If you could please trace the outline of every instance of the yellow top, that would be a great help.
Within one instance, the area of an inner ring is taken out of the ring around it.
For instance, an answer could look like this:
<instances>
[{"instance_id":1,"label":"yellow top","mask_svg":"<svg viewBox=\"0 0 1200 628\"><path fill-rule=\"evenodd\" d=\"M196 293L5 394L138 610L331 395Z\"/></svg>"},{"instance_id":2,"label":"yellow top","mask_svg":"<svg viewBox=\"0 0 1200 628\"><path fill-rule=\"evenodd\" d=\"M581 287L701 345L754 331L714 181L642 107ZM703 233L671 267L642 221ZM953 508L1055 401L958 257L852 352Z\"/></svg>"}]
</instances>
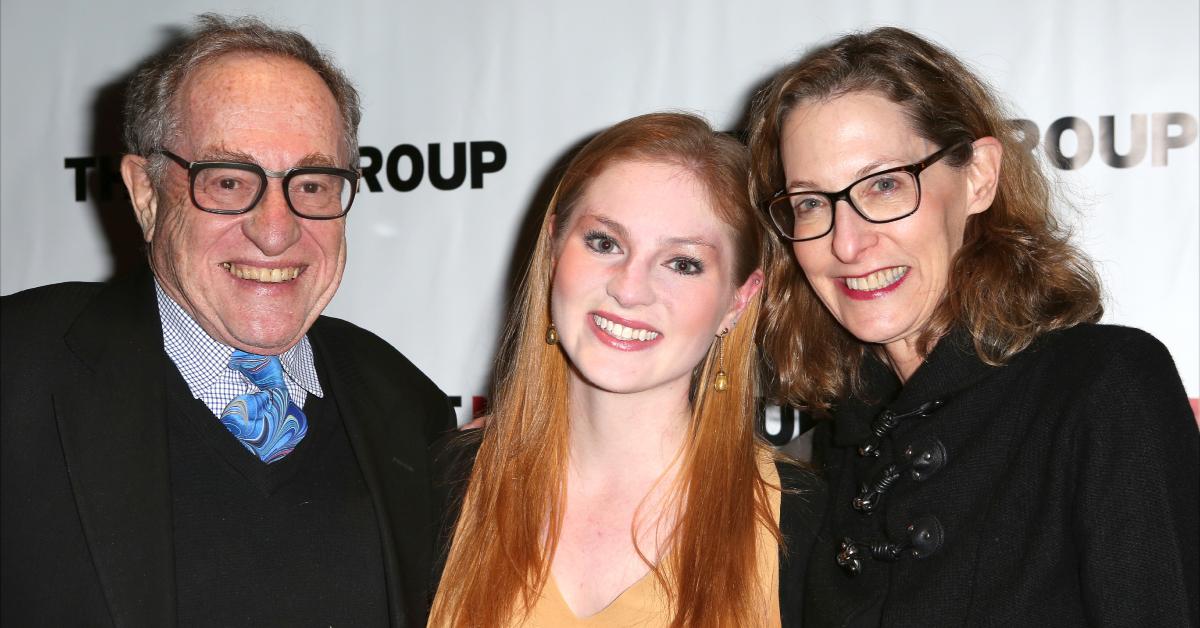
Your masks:
<instances>
[{"instance_id":1,"label":"yellow top","mask_svg":"<svg viewBox=\"0 0 1200 628\"><path fill-rule=\"evenodd\" d=\"M587 627L624 628L629 627L646 628L666 626L670 618L666 594L652 573L648 573L631 585L606 607L594 615L584 618L577 617L569 608L558 589L552 573L548 578L540 597L528 616L514 620L510 625L528 628L558 628ZM760 581L768 587L767 607L763 625L772 628L780 627L778 545L772 535L764 528L758 532L757 566ZM779 486L778 472L770 455L766 454L760 460L760 473L770 486ZM780 514L780 491L769 490L769 498L772 515L778 524Z\"/></svg>"}]
</instances>

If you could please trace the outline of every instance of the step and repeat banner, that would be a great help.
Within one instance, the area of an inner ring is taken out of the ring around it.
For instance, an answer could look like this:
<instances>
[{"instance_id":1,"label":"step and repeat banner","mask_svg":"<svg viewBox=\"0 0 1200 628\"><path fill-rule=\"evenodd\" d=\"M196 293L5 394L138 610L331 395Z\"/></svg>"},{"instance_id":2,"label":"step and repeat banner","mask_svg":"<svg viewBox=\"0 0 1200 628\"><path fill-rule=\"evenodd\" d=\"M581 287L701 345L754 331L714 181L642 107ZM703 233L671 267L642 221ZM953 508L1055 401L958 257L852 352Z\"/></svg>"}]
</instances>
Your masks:
<instances>
[{"instance_id":1,"label":"step and repeat banner","mask_svg":"<svg viewBox=\"0 0 1200 628\"><path fill-rule=\"evenodd\" d=\"M482 407L506 299L527 255L532 231L552 190L556 169L584 138L618 120L658 109L701 113L720 129L737 130L756 86L809 47L842 33L888 24L910 28L957 52L1006 96L1032 150L1040 154L1070 203L1061 210L1102 272L1107 294L1105 321L1147 329L1170 347L1190 397L1200 397L1200 142L1200 8L1195 0L1131 3L1118 0L978 3L921 0L874 2L680 0L581 2L465 0L443 3L371 0L345 1L76 2L5 0L0 5L0 244L0 293L66 280L103 280L138 263L144 253L118 174L123 84L140 62L166 44L200 12L252 15L302 32L337 59L363 94L362 191L348 219L349 261L341 288L327 311L381 334L422 368L458 403L460 421ZM766 429L781 444L799 431L794 413L770 409Z\"/></svg>"}]
</instances>

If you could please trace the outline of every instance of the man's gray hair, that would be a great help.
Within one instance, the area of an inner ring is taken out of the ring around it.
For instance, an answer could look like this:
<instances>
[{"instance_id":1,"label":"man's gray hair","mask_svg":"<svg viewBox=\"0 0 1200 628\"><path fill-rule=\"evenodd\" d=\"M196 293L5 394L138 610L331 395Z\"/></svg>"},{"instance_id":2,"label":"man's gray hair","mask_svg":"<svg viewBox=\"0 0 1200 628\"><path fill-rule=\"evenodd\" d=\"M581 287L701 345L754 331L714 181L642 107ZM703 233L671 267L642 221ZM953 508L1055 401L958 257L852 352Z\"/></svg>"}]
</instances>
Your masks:
<instances>
[{"instance_id":1,"label":"man's gray hair","mask_svg":"<svg viewBox=\"0 0 1200 628\"><path fill-rule=\"evenodd\" d=\"M210 12L197 16L197 27L172 48L151 60L139 70L129 84L124 109L124 139L128 152L149 158L148 168L152 181L159 182L165 160L153 152L164 147L178 134L181 114L177 101L179 89L190 74L208 62L226 54L247 53L282 56L300 61L317 73L332 93L342 116L344 146L350 159L349 168L357 168L359 154L357 132L362 117L358 93L340 69L305 37L298 32L273 28L254 17L227 18Z\"/></svg>"}]
</instances>

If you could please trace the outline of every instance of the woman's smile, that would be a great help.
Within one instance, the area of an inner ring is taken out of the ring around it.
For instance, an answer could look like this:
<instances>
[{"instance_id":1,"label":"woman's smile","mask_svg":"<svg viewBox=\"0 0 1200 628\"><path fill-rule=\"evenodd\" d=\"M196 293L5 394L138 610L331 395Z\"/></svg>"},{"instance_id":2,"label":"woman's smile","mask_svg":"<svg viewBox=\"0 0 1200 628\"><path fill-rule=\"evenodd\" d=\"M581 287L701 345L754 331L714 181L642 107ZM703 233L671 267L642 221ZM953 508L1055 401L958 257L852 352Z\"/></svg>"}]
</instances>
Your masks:
<instances>
[{"instance_id":1,"label":"woman's smile","mask_svg":"<svg viewBox=\"0 0 1200 628\"><path fill-rule=\"evenodd\" d=\"M650 347L663 335L658 331L644 323L622 318L607 312L593 312L591 316L594 330L599 338L614 347L623 350L640 350Z\"/></svg>"},{"instance_id":2,"label":"woman's smile","mask_svg":"<svg viewBox=\"0 0 1200 628\"><path fill-rule=\"evenodd\" d=\"M841 277L843 292L853 299L868 300L880 298L899 288L907 277L910 267L906 266L895 266L888 268L880 269L863 275Z\"/></svg>"}]
</instances>

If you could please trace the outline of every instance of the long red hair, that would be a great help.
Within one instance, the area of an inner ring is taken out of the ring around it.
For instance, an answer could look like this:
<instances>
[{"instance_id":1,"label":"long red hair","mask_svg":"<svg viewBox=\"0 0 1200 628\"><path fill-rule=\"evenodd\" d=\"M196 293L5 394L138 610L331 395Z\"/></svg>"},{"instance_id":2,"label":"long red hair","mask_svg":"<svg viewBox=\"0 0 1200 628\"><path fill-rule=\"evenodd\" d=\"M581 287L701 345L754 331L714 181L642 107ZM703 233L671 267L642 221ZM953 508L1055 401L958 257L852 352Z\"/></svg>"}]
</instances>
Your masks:
<instances>
[{"instance_id":1,"label":"long red hair","mask_svg":"<svg viewBox=\"0 0 1200 628\"><path fill-rule=\"evenodd\" d=\"M747 150L733 138L714 132L704 120L688 114L664 113L634 117L605 130L587 143L568 165L548 209L530 264L518 289L497 364L492 417L486 425L431 617L432 626L501 626L519 619L535 605L548 578L563 516L568 449L568 362L559 347L545 343L555 246L587 184L610 165L625 160L667 163L688 169L705 186L719 219L731 227L736 252L734 274L738 286L763 264L765 223L750 203L746 184ZM713 349L696 369L692 389L692 420L671 502L680 509L671 543L659 565L649 565L671 599L672 626L744 626L762 623L764 589L756 574L756 538L761 525L780 538L758 463L767 446L755 438L754 422L759 384L759 357L755 343L760 302L756 295L725 340L724 368L730 378L730 389L717 393L710 388L717 358Z\"/></svg>"}]
</instances>

